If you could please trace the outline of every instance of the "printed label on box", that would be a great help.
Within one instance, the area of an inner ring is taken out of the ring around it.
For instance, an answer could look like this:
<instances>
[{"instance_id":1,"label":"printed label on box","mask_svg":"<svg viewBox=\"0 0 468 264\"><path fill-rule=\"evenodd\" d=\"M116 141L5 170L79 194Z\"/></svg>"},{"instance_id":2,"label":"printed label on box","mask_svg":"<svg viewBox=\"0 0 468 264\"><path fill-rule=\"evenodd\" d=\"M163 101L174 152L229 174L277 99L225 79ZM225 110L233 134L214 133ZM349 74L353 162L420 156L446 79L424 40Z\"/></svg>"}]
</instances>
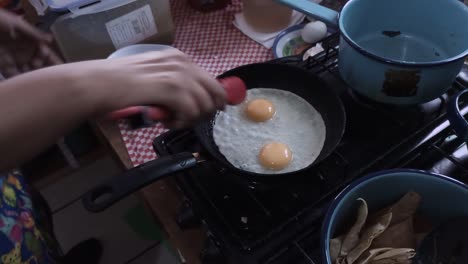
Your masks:
<instances>
[{"instance_id":1,"label":"printed label on box","mask_svg":"<svg viewBox=\"0 0 468 264\"><path fill-rule=\"evenodd\" d=\"M151 9L149 5L146 5L127 14L110 21L105 24L108 33L110 37L115 48L118 49L136 43L156 34L158 33L156 26L154 18Z\"/></svg>"}]
</instances>

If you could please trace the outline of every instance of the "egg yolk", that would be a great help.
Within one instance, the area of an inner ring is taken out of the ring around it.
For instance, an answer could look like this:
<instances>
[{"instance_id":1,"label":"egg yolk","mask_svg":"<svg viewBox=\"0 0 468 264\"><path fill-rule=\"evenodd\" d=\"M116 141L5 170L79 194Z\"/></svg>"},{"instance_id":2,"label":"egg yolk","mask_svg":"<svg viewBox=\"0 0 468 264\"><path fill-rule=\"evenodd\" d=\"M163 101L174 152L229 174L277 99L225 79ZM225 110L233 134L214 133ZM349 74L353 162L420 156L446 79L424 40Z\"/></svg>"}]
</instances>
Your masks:
<instances>
[{"instance_id":1,"label":"egg yolk","mask_svg":"<svg viewBox=\"0 0 468 264\"><path fill-rule=\"evenodd\" d=\"M248 118L253 121L258 122L263 122L269 120L273 117L275 113L275 109L274 105L270 101L263 99L254 99L256 100L249 101L245 109L245 112Z\"/></svg>"},{"instance_id":2,"label":"egg yolk","mask_svg":"<svg viewBox=\"0 0 468 264\"><path fill-rule=\"evenodd\" d=\"M264 145L260 151L259 156L259 160L261 165L266 168L275 170L279 170L283 169L288 166L292 158L292 153L287 145L279 142L272 142Z\"/></svg>"}]
</instances>

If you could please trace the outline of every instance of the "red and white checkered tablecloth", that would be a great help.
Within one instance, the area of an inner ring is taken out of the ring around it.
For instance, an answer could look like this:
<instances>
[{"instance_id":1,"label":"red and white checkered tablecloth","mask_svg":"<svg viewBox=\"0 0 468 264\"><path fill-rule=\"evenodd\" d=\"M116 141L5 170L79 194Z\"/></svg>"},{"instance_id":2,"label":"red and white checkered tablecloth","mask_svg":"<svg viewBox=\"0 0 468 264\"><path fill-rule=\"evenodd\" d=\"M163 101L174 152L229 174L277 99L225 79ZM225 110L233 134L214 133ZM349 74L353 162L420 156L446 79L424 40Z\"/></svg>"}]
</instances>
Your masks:
<instances>
[{"instance_id":1,"label":"red and white checkered tablecloth","mask_svg":"<svg viewBox=\"0 0 468 264\"><path fill-rule=\"evenodd\" d=\"M233 0L231 5L223 10L207 13L202 13L195 11L187 4L188 0L171 0L171 9L176 31L174 46L192 57L193 61L205 69L214 76L216 76L223 72L241 65L265 61L273 58L271 51L265 48L244 35L236 28L233 25L234 14L241 11L240 0ZM167 130L162 125L158 124L152 127L135 130L130 130L128 126L125 122L119 122L120 130L131 160L135 166L156 158L152 145L153 139Z\"/></svg>"}]
</instances>

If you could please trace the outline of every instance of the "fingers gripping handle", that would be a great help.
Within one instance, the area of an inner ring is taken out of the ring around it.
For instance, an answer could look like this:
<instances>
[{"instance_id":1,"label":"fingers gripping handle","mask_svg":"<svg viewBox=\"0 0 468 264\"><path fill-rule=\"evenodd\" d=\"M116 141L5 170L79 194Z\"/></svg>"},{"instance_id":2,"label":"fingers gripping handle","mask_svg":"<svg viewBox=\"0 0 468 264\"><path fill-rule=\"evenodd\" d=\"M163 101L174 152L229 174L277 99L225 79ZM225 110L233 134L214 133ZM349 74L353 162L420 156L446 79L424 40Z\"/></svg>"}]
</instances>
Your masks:
<instances>
[{"instance_id":1,"label":"fingers gripping handle","mask_svg":"<svg viewBox=\"0 0 468 264\"><path fill-rule=\"evenodd\" d=\"M170 113L165 109L160 107L152 106L134 106L114 111L107 115L107 119L112 120L116 120L133 116L138 115L142 115L151 121L162 121L170 119ZM219 81L226 91L228 104L233 105L239 104L244 100L246 96L246 92L247 88L245 84L240 78L232 76L227 78L219 79Z\"/></svg>"}]
</instances>

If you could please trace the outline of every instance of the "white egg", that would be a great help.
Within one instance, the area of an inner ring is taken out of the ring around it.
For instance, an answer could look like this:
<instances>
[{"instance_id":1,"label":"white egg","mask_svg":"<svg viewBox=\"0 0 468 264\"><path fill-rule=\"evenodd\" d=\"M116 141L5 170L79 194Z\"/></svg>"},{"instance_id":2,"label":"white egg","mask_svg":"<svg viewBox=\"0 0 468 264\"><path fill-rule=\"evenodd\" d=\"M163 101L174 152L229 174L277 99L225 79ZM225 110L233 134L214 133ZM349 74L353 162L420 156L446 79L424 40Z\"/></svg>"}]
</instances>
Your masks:
<instances>
[{"instance_id":1,"label":"white egg","mask_svg":"<svg viewBox=\"0 0 468 264\"><path fill-rule=\"evenodd\" d=\"M309 43L315 43L323 39L327 34L327 28L326 24L320 21L315 21L309 23L305 25L301 32L302 39L306 42Z\"/></svg>"},{"instance_id":2,"label":"white egg","mask_svg":"<svg viewBox=\"0 0 468 264\"><path fill-rule=\"evenodd\" d=\"M324 145L326 134L325 124L319 112L304 99L293 93L277 89L261 88L249 89L245 102L236 106L227 106L224 112L219 112L216 118L213 130L213 137L220 151L233 166L251 172L270 174L292 172L306 167L313 163L320 153ZM289 165L281 170L271 170L264 167L260 164L258 157L260 151L264 145L273 142L280 142L286 144L292 152L292 159ZM276 112L272 119L264 122L254 122L246 117L244 109L247 103L254 99L266 99L273 103Z\"/></svg>"}]
</instances>

